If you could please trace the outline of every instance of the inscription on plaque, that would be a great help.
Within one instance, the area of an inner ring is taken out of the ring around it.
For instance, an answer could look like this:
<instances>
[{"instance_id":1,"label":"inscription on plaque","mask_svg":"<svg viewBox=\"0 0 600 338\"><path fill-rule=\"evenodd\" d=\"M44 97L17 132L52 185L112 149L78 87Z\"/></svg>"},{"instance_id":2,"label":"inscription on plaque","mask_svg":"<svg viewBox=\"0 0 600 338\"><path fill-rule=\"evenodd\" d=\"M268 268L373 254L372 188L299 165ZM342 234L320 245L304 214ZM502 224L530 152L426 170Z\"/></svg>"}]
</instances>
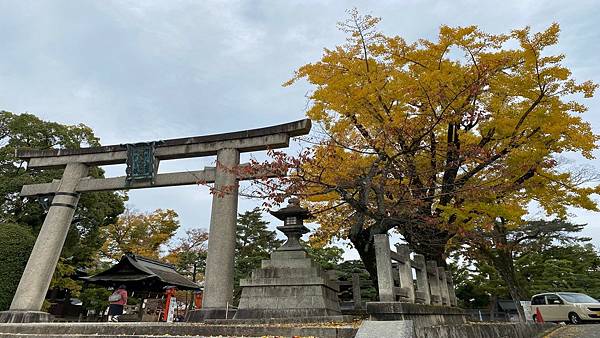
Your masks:
<instances>
[{"instance_id":1,"label":"inscription on plaque","mask_svg":"<svg viewBox=\"0 0 600 338\"><path fill-rule=\"evenodd\" d=\"M158 161L154 155L155 142L146 143L128 144L127 147L127 159L126 178L127 182L142 181L153 181L158 167Z\"/></svg>"}]
</instances>

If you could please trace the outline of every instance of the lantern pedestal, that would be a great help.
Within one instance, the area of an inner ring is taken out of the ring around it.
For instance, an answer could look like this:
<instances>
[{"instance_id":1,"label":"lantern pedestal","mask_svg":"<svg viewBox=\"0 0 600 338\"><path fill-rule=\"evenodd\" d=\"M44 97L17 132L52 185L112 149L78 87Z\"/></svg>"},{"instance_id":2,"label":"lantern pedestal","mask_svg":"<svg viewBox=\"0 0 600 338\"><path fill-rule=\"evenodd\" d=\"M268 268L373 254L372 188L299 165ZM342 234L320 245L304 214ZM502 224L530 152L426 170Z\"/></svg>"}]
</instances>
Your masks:
<instances>
[{"instance_id":1,"label":"lantern pedestal","mask_svg":"<svg viewBox=\"0 0 600 338\"><path fill-rule=\"evenodd\" d=\"M251 278L241 280L242 293L235 319L278 318L335 316L340 314L337 294L339 290L336 282L329 280L328 276L320 266L309 258L304 250L287 250L272 252L270 260L263 260L261 268L253 271Z\"/></svg>"},{"instance_id":2,"label":"lantern pedestal","mask_svg":"<svg viewBox=\"0 0 600 338\"><path fill-rule=\"evenodd\" d=\"M284 220L284 225L277 228L285 234L288 238L287 242L271 254L271 259L262 261L261 268L253 271L250 278L241 280L242 293L236 314L234 319L283 318L314 317L339 316L340 312L337 294L339 290L336 281L330 279L320 265L310 259L300 244L299 238L309 230L301 222L310 215L306 209L299 208L298 199L291 199L288 207L272 213L275 217Z\"/></svg>"}]
</instances>

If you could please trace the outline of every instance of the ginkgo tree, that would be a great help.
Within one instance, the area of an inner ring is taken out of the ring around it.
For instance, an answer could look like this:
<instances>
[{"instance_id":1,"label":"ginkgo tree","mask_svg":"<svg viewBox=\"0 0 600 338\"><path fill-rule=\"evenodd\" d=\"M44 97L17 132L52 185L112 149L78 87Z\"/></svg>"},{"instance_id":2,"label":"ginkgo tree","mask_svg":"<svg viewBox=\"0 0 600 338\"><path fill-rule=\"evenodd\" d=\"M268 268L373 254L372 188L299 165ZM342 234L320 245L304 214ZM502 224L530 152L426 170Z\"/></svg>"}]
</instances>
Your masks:
<instances>
[{"instance_id":1,"label":"ginkgo tree","mask_svg":"<svg viewBox=\"0 0 600 338\"><path fill-rule=\"evenodd\" d=\"M168 244L169 240L173 237L180 226L178 215L173 209L158 209L150 213L138 212L128 208L119 216L116 222L107 226L102 229L102 235L105 240L101 250L101 257L114 261L118 261L125 253L131 253L151 258L158 259L161 253L161 248Z\"/></svg>"},{"instance_id":2,"label":"ginkgo tree","mask_svg":"<svg viewBox=\"0 0 600 338\"><path fill-rule=\"evenodd\" d=\"M593 95L597 85L589 81L577 82L563 62L564 55L549 53L548 48L557 49L559 25L554 23L542 32L533 33L528 27L503 34L488 34L475 27L442 27L434 40L421 39L411 44L398 36L387 36L377 31L378 18L351 11L349 20L339 25L348 36L346 43L324 51L322 59L299 68L287 85L306 80L314 89L309 93L310 105L307 114L320 128L310 148L297 158L275 152L276 163L284 163L294 171L292 175L277 182L264 180L255 184L257 190L281 201L283 195L296 194L304 197L320 225L313 240L326 241L334 237L348 238L357 250L371 275L375 275L373 235L393 231L399 232L415 251L443 264L448 241L459 232L488 227L500 218L518 225L531 201L537 201L546 212L560 218L566 215L568 205L596 211L597 205L590 197L598 188L562 167L556 155L565 152L575 152L590 160L598 138L581 116L587 109L580 101Z\"/></svg>"}]
</instances>

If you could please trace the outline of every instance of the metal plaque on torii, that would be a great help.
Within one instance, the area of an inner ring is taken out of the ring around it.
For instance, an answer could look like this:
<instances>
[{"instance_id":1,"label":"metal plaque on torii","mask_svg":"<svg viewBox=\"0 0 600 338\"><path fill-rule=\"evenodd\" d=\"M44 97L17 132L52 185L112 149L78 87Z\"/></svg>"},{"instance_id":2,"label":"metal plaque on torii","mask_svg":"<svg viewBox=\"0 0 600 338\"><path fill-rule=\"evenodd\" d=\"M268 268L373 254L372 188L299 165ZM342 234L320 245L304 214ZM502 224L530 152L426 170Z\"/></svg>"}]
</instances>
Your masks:
<instances>
[{"instance_id":1,"label":"metal plaque on torii","mask_svg":"<svg viewBox=\"0 0 600 338\"><path fill-rule=\"evenodd\" d=\"M157 171L158 165L158 160L156 159L154 154L155 142L150 142L146 143L127 144L126 179L127 182L142 181L153 181Z\"/></svg>"}]
</instances>

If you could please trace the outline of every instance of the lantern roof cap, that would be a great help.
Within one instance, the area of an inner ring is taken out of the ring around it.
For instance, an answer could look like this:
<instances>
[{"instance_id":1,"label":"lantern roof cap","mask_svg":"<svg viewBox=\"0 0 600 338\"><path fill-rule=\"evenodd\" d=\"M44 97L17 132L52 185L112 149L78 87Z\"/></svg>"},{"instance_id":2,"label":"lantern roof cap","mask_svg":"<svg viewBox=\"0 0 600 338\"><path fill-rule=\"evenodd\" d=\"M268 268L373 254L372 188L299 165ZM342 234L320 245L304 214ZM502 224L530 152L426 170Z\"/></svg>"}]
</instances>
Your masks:
<instances>
[{"instance_id":1,"label":"lantern roof cap","mask_svg":"<svg viewBox=\"0 0 600 338\"><path fill-rule=\"evenodd\" d=\"M273 216L283 221L288 217L297 217L301 219L306 219L312 217L312 216L308 209L302 208L300 205L300 201L297 197L293 197L288 200L288 204L287 206L276 211L269 211Z\"/></svg>"}]
</instances>

